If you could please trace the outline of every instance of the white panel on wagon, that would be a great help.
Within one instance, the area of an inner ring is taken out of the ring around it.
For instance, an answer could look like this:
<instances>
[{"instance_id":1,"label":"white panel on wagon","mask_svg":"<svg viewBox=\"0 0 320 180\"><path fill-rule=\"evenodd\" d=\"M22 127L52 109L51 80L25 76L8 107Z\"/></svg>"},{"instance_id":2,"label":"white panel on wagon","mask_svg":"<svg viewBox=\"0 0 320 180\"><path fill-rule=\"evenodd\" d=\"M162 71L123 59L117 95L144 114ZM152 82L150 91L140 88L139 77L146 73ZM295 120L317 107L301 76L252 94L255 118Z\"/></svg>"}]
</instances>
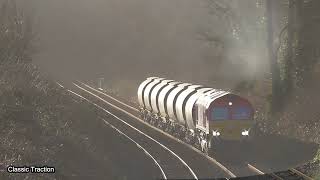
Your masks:
<instances>
[{"instance_id":1,"label":"white panel on wagon","mask_svg":"<svg viewBox=\"0 0 320 180\"><path fill-rule=\"evenodd\" d=\"M173 82L173 80L162 80L162 82L160 84L156 85L151 94L151 107L154 113L158 113L159 111L159 106L158 101L160 92L169 84L167 83Z\"/></svg>"},{"instance_id":2,"label":"white panel on wagon","mask_svg":"<svg viewBox=\"0 0 320 180\"><path fill-rule=\"evenodd\" d=\"M184 83L177 86L177 87L172 90L168 96L167 102L167 106L168 114L170 118L171 119L182 125L186 124L185 123L184 121L180 119L180 120L176 118L174 111L175 109L175 105L178 95L189 86L192 85L188 83Z\"/></svg>"},{"instance_id":3,"label":"white panel on wagon","mask_svg":"<svg viewBox=\"0 0 320 180\"><path fill-rule=\"evenodd\" d=\"M161 116L165 117L168 116L167 111L166 113L167 109L166 111L167 104L166 104L169 93L179 84L181 84L181 82L177 82L173 81L175 82L170 82L160 93L158 99L159 109L159 113L160 111Z\"/></svg>"},{"instance_id":4,"label":"white panel on wagon","mask_svg":"<svg viewBox=\"0 0 320 180\"><path fill-rule=\"evenodd\" d=\"M188 128L193 129L195 129L195 118L197 118L198 117L193 117L193 112L195 105L196 102L199 98L202 95L206 92L207 92L214 89L211 88L200 88L202 89L198 89L196 93L192 94L188 100L187 101L185 105L184 115L187 123Z\"/></svg>"},{"instance_id":5,"label":"white panel on wagon","mask_svg":"<svg viewBox=\"0 0 320 180\"><path fill-rule=\"evenodd\" d=\"M156 78L158 79L153 79L155 80L151 82L146 86L144 94L144 98L145 108L149 110L149 111L153 111L152 110L150 103L151 99L150 99L153 88L158 84L162 82L161 81L165 78Z\"/></svg>"},{"instance_id":6,"label":"white panel on wagon","mask_svg":"<svg viewBox=\"0 0 320 180\"><path fill-rule=\"evenodd\" d=\"M144 92L147 85L155 79L159 78L157 77L150 77L148 78L140 84L139 88L138 89L138 100L139 104L141 107L145 107L144 102Z\"/></svg>"},{"instance_id":7,"label":"white panel on wagon","mask_svg":"<svg viewBox=\"0 0 320 180\"><path fill-rule=\"evenodd\" d=\"M183 121L188 127L185 116L184 117L185 111L185 106L187 101L190 97L190 95L196 92L197 92L198 89L202 87L203 86L197 85L192 85L187 88L187 89L182 92L181 93L177 98L175 106L176 114L177 119Z\"/></svg>"}]
</instances>

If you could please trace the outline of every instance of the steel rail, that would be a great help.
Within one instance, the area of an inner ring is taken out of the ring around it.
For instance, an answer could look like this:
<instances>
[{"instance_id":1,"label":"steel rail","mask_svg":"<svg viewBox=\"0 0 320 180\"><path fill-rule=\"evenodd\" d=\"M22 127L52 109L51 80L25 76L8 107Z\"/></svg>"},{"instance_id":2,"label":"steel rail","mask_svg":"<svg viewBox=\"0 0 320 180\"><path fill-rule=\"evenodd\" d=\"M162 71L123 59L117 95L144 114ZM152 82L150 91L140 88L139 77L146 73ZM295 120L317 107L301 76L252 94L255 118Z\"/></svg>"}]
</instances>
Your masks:
<instances>
[{"instance_id":1,"label":"steel rail","mask_svg":"<svg viewBox=\"0 0 320 180\"><path fill-rule=\"evenodd\" d=\"M276 174L278 172L270 173L265 173L257 168L250 164L248 164L249 169L250 169L255 172L261 175L269 175L279 180L284 180L286 179ZM304 179L308 180L312 180L314 179L306 175L298 170L294 168L290 168L290 169L286 171L290 171L288 173L291 171L292 173L297 175L298 176L303 178Z\"/></svg>"},{"instance_id":2,"label":"steel rail","mask_svg":"<svg viewBox=\"0 0 320 180\"><path fill-rule=\"evenodd\" d=\"M199 150L189 144L186 143L159 129L147 123L138 117L137 117L129 112L114 105L110 103L98 96L92 93L90 94L92 94L101 100L114 107L125 113L134 118L138 120L148 126L168 137L175 140L191 149L195 151L202 156L203 156L211 162L213 163L221 169L226 173L232 178L238 177L236 175L223 165L215 159L209 156L205 155ZM77 81L80 83L90 89L113 100L129 108L134 111L139 112L139 110L123 102L122 102L115 98L90 86L80 81ZM85 89L77 85L74 83L78 88Z\"/></svg>"},{"instance_id":3,"label":"steel rail","mask_svg":"<svg viewBox=\"0 0 320 180\"><path fill-rule=\"evenodd\" d=\"M160 165L152 155L144 148L138 143L131 138L127 135L104 119L103 118L99 118L104 121L104 123L110 127L115 130L119 133L124 136L131 141L140 149L148 156L152 159L158 168L159 168L164 179L167 179L167 177L165 173ZM86 98L70 90L66 90L69 92L83 99L99 108L103 108L98 105L92 102ZM112 115L111 112L110 114Z\"/></svg>"},{"instance_id":4,"label":"steel rail","mask_svg":"<svg viewBox=\"0 0 320 180\"><path fill-rule=\"evenodd\" d=\"M299 175L305 179L308 180L312 180L314 179L306 175L300 171L294 168L293 168L289 169L289 170Z\"/></svg>"},{"instance_id":5,"label":"steel rail","mask_svg":"<svg viewBox=\"0 0 320 180\"><path fill-rule=\"evenodd\" d=\"M185 167L189 170L192 175L194 179L198 180L197 176L196 175L192 169L190 167L184 160L171 150L169 148L162 144L158 141L134 127L130 124L123 120L117 116L101 107L99 108L103 110L106 112L119 120L123 123L130 127L151 140L159 145L166 150L171 154L175 156ZM119 111L124 111L129 115L135 118L137 118L137 117L126 111L106 101L100 97L85 89L81 87L74 83L73 83L75 86L84 91L95 97L100 100L115 108L116 109L121 110Z\"/></svg>"}]
</instances>

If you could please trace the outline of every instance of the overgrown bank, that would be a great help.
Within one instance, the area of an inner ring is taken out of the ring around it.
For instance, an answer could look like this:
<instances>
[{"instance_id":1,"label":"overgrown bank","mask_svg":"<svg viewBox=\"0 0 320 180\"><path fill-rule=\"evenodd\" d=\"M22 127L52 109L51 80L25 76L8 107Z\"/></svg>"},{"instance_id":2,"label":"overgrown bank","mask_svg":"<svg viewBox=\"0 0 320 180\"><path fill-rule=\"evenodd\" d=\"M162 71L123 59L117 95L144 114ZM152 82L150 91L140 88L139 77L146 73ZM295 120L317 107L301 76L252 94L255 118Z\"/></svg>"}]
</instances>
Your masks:
<instances>
[{"instance_id":1,"label":"overgrown bank","mask_svg":"<svg viewBox=\"0 0 320 180\"><path fill-rule=\"evenodd\" d=\"M2 66L2 73L0 77L0 99L1 103L0 122L0 160L3 173L1 173L2 178L25 179L33 179L41 177L47 179L60 179L66 177L84 178L85 177L103 177L114 179L117 173L117 164L113 163L112 159L112 155L105 152L98 152L95 143L100 139L95 139L101 126L98 122L96 115L90 106L72 98L65 90L61 89L53 83L38 76L37 81L28 70L34 74L37 74L35 70L31 64L25 65L16 65L12 66ZM56 174L13 174L5 173L6 169L10 165L22 166L25 165L52 166L56 168ZM107 143L111 139L105 139Z\"/></svg>"},{"instance_id":2,"label":"overgrown bank","mask_svg":"<svg viewBox=\"0 0 320 180\"><path fill-rule=\"evenodd\" d=\"M19 11L14 1L0 0L0 179L125 179L143 179L136 175L137 168L146 169L135 163L137 159L143 164L151 169L150 163L143 153L131 143L112 129L105 126L98 116L95 108L77 97L74 97L64 89L60 88L53 80L40 74L39 70L32 63L32 56L34 52L34 34L31 18ZM47 166L55 168L55 174L17 173L7 173L7 167L11 165L18 166ZM145 174L153 174L153 170Z\"/></svg>"}]
</instances>

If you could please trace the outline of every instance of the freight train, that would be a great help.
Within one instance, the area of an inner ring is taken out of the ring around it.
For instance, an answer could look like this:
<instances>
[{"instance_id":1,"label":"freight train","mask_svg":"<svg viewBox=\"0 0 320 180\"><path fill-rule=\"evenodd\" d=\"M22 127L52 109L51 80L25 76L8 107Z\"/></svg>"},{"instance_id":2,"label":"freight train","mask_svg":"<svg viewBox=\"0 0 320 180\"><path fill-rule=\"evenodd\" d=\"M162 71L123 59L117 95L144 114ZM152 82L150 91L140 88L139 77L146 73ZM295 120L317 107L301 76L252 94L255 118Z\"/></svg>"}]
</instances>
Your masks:
<instances>
[{"instance_id":1,"label":"freight train","mask_svg":"<svg viewBox=\"0 0 320 180\"><path fill-rule=\"evenodd\" d=\"M250 138L250 130L253 125L254 111L253 107L248 100L228 91L206 87L199 85L195 85L188 83L184 83L157 77L150 77L141 83L138 89L138 99L140 108L141 116L145 121L200 149L205 153L212 149L215 143L222 140L231 141L241 141Z\"/></svg>"}]
</instances>

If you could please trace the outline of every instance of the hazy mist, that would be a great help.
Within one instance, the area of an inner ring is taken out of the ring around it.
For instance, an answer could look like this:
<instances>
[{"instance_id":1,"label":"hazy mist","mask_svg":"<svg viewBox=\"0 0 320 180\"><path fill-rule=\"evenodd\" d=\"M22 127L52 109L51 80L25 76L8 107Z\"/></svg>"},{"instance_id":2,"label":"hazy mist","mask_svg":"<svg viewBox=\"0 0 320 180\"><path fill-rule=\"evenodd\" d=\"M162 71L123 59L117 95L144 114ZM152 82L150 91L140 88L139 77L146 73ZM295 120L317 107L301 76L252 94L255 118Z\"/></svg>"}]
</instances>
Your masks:
<instances>
[{"instance_id":1,"label":"hazy mist","mask_svg":"<svg viewBox=\"0 0 320 180\"><path fill-rule=\"evenodd\" d=\"M181 0L163 0L159 1L141 0L132 1L128 0L53 0L30 0L26 1L20 0L23 5L29 9L34 16L39 39L39 52L35 57L35 62L40 66L42 71L50 74L59 79L92 79L101 76L105 77L108 82L114 85L121 81L125 83L134 82L134 86L148 76L157 76L209 85L231 88L238 82L261 73L261 67L266 68L264 52L257 45L257 39L250 39L246 42L237 42L229 37L232 31L223 18L219 18L209 13L207 1ZM208 32L213 36L220 38L224 45L216 45L206 41L198 32ZM249 54L241 52L239 48L247 44ZM242 25L247 26L246 17L244 16ZM243 11L251 7L243 7Z\"/></svg>"}]
</instances>

